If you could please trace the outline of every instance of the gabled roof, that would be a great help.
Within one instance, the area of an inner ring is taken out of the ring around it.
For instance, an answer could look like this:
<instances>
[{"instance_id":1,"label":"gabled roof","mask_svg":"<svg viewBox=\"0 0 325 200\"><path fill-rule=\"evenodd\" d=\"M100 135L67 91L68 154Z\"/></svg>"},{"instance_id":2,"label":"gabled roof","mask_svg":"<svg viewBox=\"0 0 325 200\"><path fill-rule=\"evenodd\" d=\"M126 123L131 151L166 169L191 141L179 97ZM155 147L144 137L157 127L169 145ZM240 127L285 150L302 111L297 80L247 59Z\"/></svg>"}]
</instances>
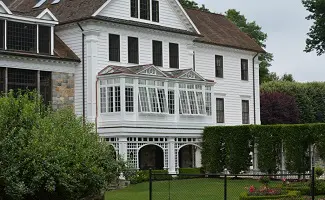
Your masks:
<instances>
[{"instance_id":1,"label":"gabled roof","mask_svg":"<svg viewBox=\"0 0 325 200\"><path fill-rule=\"evenodd\" d=\"M209 44L235 48L240 49L252 51L261 53L265 53L265 50L259 46L256 42L243 32L234 24L223 15L219 14L211 13L193 9L186 9L186 11L200 32L203 37L195 39L197 40L195 41Z\"/></svg>"},{"instance_id":2,"label":"gabled roof","mask_svg":"<svg viewBox=\"0 0 325 200\"><path fill-rule=\"evenodd\" d=\"M199 75L199 74L192 69L182 69L174 70L162 68L157 67L151 64L147 65L140 65L128 67L110 65L106 67L98 73L98 76L111 75L121 74L140 75L163 77L175 79L183 79L200 81L207 82L213 82L215 81L208 80Z\"/></svg>"}]
</instances>

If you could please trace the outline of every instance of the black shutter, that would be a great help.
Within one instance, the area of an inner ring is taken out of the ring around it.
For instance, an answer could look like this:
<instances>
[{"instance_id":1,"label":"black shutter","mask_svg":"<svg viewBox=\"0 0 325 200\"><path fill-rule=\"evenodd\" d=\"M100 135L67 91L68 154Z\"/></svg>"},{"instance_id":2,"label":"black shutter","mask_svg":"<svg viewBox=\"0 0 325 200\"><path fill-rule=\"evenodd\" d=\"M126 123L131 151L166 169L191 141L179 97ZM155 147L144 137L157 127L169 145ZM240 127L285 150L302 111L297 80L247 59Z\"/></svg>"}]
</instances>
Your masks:
<instances>
[{"instance_id":1,"label":"black shutter","mask_svg":"<svg viewBox=\"0 0 325 200\"><path fill-rule=\"evenodd\" d=\"M119 62L120 60L120 36L118 35L113 34L109 34L109 60L111 61L115 61Z\"/></svg>"},{"instance_id":2,"label":"black shutter","mask_svg":"<svg viewBox=\"0 0 325 200\"><path fill-rule=\"evenodd\" d=\"M173 43L169 43L169 56L170 68L174 68L178 69L179 67L179 48L178 44Z\"/></svg>"},{"instance_id":3,"label":"black shutter","mask_svg":"<svg viewBox=\"0 0 325 200\"><path fill-rule=\"evenodd\" d=\"M3 20L0 20L0 49L4 49L4 42L5 36L4 29L5 31L4 24L5 24Z\"/></svg>"},{"instance_id":4,"label":"black shutter","mask_svg":"<svg viewBox=\"0 0 325 200\"><path fill-rule=\"evenodd\" d=\"M162 42L160 41L153 41L152 46L153 44L153 64L156 66L161 66L162 68L163 64L163 55Z\"/></svg>"},{"instance_id":5,"label":"black shutter","mask_svg":"<svg viewBox=\"0 0 325 200\"><path fill-rule=\"evenodd\" d=\"M153 0L152 3L152 21L157 22L159 22L159 1Z\"/></svg>"},{"instance_id":6,"label":"black shutter","mask_svg":"<svg viewBox=\"0 0 325 200\"><path fill-rule=\"evenodd\" d=\"M246 59L241 59L241 79L244 80L248 80L248 60Z\"/></svg>"},{"instance_id":7,"label":"black shutter","mask_svg":"<svg viewBox=\"0 0 325 200\"><path fill-rule=\"evenodd\" d=\"M47 26L39 26L39 53L44 54L50 54L51 40L51 28Z\"/></svg>"},{"instance_id":8,"label":"black shutter","mask_svg":"<svg viewBox=\"0 0 325 200\"><path fill-rule=\"evenodd\" d=\"M131 6L130 4L131 8L131 17L138 18L138 0L131 0Z\"/></svg>"},{"instance_id":9,"label":"black shutter","mask_svg":"<svg viewBox=\"0 0 325 200\"><path fill-rule=\"evenodd\" d=\"M134 63L138 64L139 62L139 57L138 42L138 38L132 37L128 37L128 63Z\"/></svg>"},{"instance_id":10,"label":"black shutter","mask_svg":"<svg viewBox=\"0 0 325 200\"><path fill-rule=\"evenodd\" d=\"M215 77L223 78L223 56L216 55L215 58Z\"/></svg>"}]
</instances>

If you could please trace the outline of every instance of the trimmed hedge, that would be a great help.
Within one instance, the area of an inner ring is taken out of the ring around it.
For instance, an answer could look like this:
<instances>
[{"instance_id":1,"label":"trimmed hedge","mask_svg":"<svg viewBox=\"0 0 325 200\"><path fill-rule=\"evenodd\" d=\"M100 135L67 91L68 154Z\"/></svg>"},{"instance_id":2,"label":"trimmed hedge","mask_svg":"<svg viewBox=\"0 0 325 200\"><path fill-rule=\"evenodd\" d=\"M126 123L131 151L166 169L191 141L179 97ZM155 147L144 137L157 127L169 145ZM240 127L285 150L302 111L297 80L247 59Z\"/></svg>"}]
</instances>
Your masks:
<instances>
[{"instance_id":1,"label":"trimmed hedge","mask_svg":"<svg viewBox=\"0 0 325 200\"><path fill-rule=\"evenodd\" d=\"M181 168L180 167L179 172L178 178L181 179L188 179L202 177L202 175L204 175L204 172L203 174L201 169L202 168Z\"/></svg>"},{"instance_id":2,"label":"trimmed hedge","mask_svg":"<svg viewBox=\"0 0 325 200\"><path fill-rule=\"evenodd\" d=\"M131 184L136 184L144 182L148 182L149 180L149 170L139 170L141 171L137 171L135 175L132 177L130 177L130 180ZM161 180L171 180L172 178L172 177L169 173L168 175L168 170L152 170L152 180L156 180L154 181ZM155 174L159 174L160 175L155 175Z\"/></svg>"},{"instance_id":3,"label":"trimmed hedge","mask_svg":"<svg viewBox=\"0 0 325 200\"><path fill-rule=\"evenodd\" d=\"M239 198L239 200L259 200L278 199L292 199L294 198L296 200L302 199L304 198L299 198L300 196L300 192L296 191L288 191L288 194L282 195L266 196L248 196L247 192L241 194Z\"/></svg>"},{"instance_id":4,"label":"trimmed hedge","mask_svg":"<svg viewBox=\"0 0 325 200\"><path fill-rule=\"evenodd\" d=\"M286 160L286 169L293 173L303 173L309 169L310 165L310 158L307 152L311 145L315 144L320 155L325 159L325 124L302 124L300 125L261 125L239 126L227 126L207 127L204 129L202 146L202 164L205 170L209 172L222 172L225 167L234 174L247 170L252 163L250 154L253 150L254 143L256 144L258 153L258 164L261 171L268 173L274 173L278 171L278 167L281 163L281 159L282 143L284 148Z\"/></svg>"}]
</instances>

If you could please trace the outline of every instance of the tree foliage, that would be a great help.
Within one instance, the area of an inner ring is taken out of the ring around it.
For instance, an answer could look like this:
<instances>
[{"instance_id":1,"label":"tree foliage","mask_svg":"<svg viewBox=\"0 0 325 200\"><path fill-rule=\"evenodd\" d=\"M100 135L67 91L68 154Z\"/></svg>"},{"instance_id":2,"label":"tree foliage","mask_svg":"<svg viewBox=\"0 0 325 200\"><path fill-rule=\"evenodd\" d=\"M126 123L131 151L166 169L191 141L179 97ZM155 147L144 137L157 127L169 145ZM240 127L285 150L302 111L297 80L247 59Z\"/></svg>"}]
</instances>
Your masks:
<instances>
[{"instance_id":1,"label":"tree foliage","mask_svg":"<svg viewBox=\"0 0 325 200\"><path fill-rule=\"evenodd\" d=\"M198 9L204 11L209 12L211 11L207 8L206 8L204 4L200 5L194 1L190 0L179 0L180 4L185 8L194 9Z\"/></svg>"},{"instance_id":2,"label":"tree foliage","mask_svg":"<svg viewBox=\"0 0 325 200\"><path fill-rule=\"evenodd\" d=\"M261 123L264 124L298 124L299 122L299 111L298 106L294 97L283 93L277 92L262 92L260 96L261 116Z\"/></svg>"},{"instance_id":3,"label":"tree foliage","mask_svg":"<svg viewBox=\"0 0 325 200\"><path fill-rule=\"evenodd\" d=\"M296 82L290 82L286 81L280 82L274 81L276 82L270 82L262 84L260 91L270 93L277 92L285 94L294 97L298 107L299 111L299 123L314 123L325 122L325 106L324 102L325 96L325 83L319 82L302 83ZM262 111L263 109L261 105Z\"/></svg>"},{"instance_id":4,"label":"tree foliage","mask_svg":"<svg viewBox=\"0 0 325 200\"><path fill-rule=\"evenodd\" d=\"M308 34L308 38L306 40L306 46L305 50L306 52L310 52L316 50L318 56L324 54L325 50L325 0L302 0L302 2L307 11L309 11L311 14L306 17L307 20L311 20L313 21L313 25L311 26Z\"/></svg>"},{"instance_id":5,"label":"tree foliage","mask_svg":"<svg viewBox=\"0 0 325 200\"><path fill-rule=\"evenodd\" d=\"M19 94L15 97L13 93L9 93L7 97L0 98L0 198L11 200L39 200L56 199L77 200L98 194L108 186L111 182L115 180L119 173L119 165L114 158L113 153L110 147L107 143L100 142L97 134L94 128L91 124L82 125L82 120L76 117L70 109L53 112L43 107L41 101L36 94L27 93L23 95Z\"/></svg>"}]
</instances>

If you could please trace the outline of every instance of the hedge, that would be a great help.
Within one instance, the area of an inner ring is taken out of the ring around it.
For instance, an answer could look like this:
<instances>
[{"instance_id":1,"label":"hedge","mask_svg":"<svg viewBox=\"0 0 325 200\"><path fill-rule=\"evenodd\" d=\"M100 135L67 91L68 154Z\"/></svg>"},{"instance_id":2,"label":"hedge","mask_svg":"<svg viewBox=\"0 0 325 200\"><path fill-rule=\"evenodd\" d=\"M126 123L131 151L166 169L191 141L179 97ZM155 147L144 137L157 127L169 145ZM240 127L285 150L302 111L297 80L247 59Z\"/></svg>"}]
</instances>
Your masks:
<instances>
[{"instance_id":1,"label":"hedge","mask_svg":"<svg viewBox=\"0 0 325 200\"><path fill-rule=\"evenodd\" d=\"M188 179L193 178L204 177L201 168L181 168L180 167L179 172L178 178L181 179Z\"/></svg>"},{"instance_id":2,"label":"hedge","mask_svg":"<svg viewBox=\"0 0 325 200\"><path fill-rule=\"evenodd\" d=\"M241 194L239 198L239 200L260 200L279 199L290 199L294 198L296 200L302 199L304 198L299 198L300 196L300 192L296 191L288 191L288 194L282 195L276 195L270 196L272 195L266 196L248 196L248 193L246 192Z\"/></svg>"},{"instance_id":3,"label":"hedge","mask_svg":"<svg viewBox=\"0 0 325 200\"><path fill-rule=\"evenodd\" d=\"M252 152L254 144L256 144L259 169L263 172L270 173L274 173L278 171L278 167L281 163L281 159L282 143L285 153L287 170L293 173L303 173L309 170L310 164L310 157L308 153L309 147L315 143L319 154L325 157L325 124L306 124L302 125L260 125L238 126L227 126L207 127L204 129L202 146L202 164L205 170L209 172L222 172L225 167L233 174L237 174L248 169L252 165L250 152Z\"/></svg>"},{"instance_id":4,"label":"hedge","mask_svg":"<svg viewBox=\"0 0 325 200\"><path fill-rule=\"evenodd\" d=\"M136 184L144 182L148 182L149 180L149 170L139 170L141 171L137 171L135 175L131 177L130 176L130 180L131 184ZM168 170L152 170L152 180L156 180L154 181L161 180L171 180L172 178L172 177L169 173L168 175ZM154 175L157 174L159 175Z\"/></svg>"}]
</instances>

